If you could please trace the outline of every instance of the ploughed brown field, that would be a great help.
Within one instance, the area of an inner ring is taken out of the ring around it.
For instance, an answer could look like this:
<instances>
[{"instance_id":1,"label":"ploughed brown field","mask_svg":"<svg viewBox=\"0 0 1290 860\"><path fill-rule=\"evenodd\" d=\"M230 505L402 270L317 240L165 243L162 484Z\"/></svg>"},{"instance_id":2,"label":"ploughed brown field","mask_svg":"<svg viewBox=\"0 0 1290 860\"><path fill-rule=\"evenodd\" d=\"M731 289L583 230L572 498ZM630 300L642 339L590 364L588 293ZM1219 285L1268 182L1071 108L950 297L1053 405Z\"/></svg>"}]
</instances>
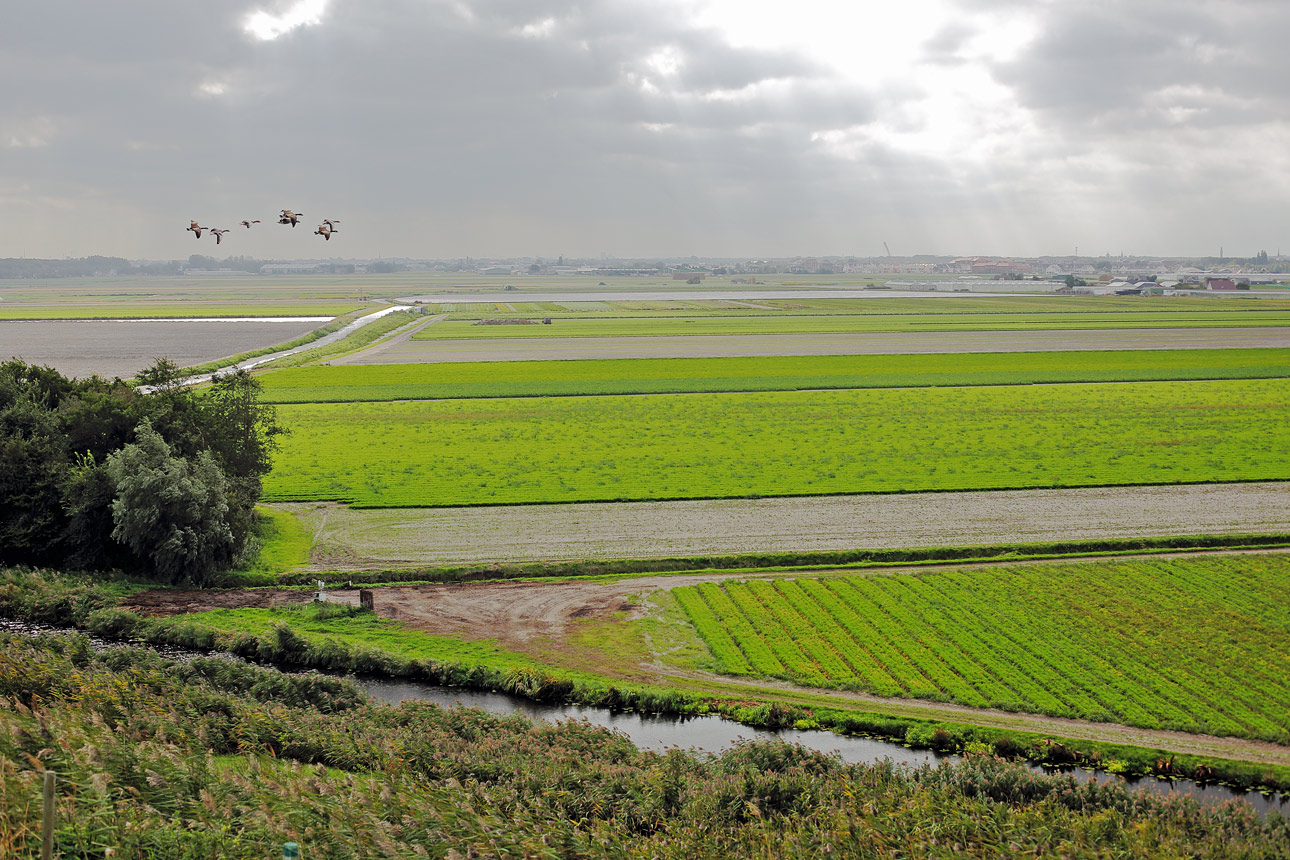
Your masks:
<instances>
[{"instance_id":1,"label":"ploughed brown field","mask_svg":"<svg viewBox=\"0 0 1290 860\"><path fill-rule=\"evenodd\" d=\"M1086 350L1266 348L1290 348L1290 327L1212 328L1095 330L902 332L660 336L609 338L585 337L502 338L411 340L409 332L376 348L332 361L337 364L395 364L453 362L556 360L631 358L693 358L756 356L899 354L977 352L1017 352Z\"/></svg>"},{"instance_id":2,"label":"ploughed brown field","mask_svg":"<svg viewBox=\"0 0 1290 860\"><path fill-rule=\"evenodd\" d=\"M907 548L1207 534L1246 534L1290 531L1290 483L1257 483L748 499L407 509L352 509L329 503L300 503L279 505L299 516L314 539L313 564L319 570L622 558L651 558L903 547Z\"/></svg>"}]
</instances>

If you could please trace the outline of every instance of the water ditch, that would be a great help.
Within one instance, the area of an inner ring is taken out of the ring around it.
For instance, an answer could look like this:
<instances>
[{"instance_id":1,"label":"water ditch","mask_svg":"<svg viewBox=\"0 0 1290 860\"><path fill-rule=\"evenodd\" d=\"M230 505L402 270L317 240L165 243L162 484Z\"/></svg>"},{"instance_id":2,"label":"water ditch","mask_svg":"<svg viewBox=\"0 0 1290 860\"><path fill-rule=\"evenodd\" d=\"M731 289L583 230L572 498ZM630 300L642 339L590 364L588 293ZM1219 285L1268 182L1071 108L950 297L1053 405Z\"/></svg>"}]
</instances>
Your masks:
<instances>
[{"instance_id":1,"label":"water ditch","mask_svg":"<svg viewBox=\"0 0 1290 860\"><path fill-rule=\"evenodd\" d=\"M348 675L373 699L393 706L411 699L448 707L477 708L496 715L521 714L534 721L580 720L624 734L639 748L656 751L678 748L701 754L718 754L746 740L780 740L839 757L847 763L872 763L887 759L910 768L960 759L958 755L911 749L895 742L838 734L823 730L757 729L717 716L679 717L616 711L603 708L546 704L506 694L382 677ZM1080 780L1094 780L1101 783L1120 781L1130 787L1166 796L1188 796L1206 804L1237 800L1248 804L1261 814L1276 812L1290 815L1290 795L1245 791L1218 784L1203 784L1184 779L1134 778L1077 767L1047 768L1031 763L1021 763L1036 772L1068 774ZM18 635L73 634L86 636L94 648L114 647L121 644L89 635L81 631L0 619L0 631ZM165 657L183 660L201 656L237 660L241 658L219 652L207 653L177 647L145 645Z\"/></svg>"}]
</instances>

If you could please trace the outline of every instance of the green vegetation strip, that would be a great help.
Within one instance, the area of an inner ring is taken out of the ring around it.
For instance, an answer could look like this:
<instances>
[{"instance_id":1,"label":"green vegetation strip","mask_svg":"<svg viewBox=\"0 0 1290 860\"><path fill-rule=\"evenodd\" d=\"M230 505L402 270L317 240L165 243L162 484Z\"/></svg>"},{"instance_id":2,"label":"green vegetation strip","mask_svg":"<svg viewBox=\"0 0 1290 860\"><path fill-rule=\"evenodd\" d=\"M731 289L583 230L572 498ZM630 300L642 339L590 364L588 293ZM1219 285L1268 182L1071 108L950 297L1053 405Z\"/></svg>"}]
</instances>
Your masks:
<instances>
[{"instance_id":1,"label":"green vegetation strip","mask_svg":"<svg viewBox=\"0 0 1290 860\"><path fill-rule=\"evenodd\" d=\"M1263 819L1243 807L1209 807L1062 776L1038 776L988 754L993 745L977 740L964 763L908 772L886 763L847 766L827 756L777 743L747 744L710 761L676 750L658 753L639 751L620 735L575 721L556 726L416 703L391 708L372 705L351 682L315 676L291 676L225 660L169 661L136 647L92 653L81 638L6 639L0 649L0 831L6 857L33 860L40 854L44 771L57 772L54 857L270 857L295 842L304 857L410 857L659 858L665 860L783 856L1019 857L1275 857L1290 853L1290 834L1281 815Z\"/></svg>"},{"instance_id":2,"label":"green vegetation strip","mask_svg":"<svg viewBox=\"0 0 1290 860\"><path fill-rule=\"evenodd\" d=\"M996 567L887 576L711 583L679 589L673 593L713 653L719 672L781 678L809 686L860 690L883 696L950 701L971 706L1290 744L1290 661L1283 646L1290 636L1290 556L1269 554L1224 558L1158 559L1092 565Z\"/></svg>"},{"instance_id":3,"label":"green vegetation strip","mask_svg":"<svg viewBox=\"0 0 1290 860\"><path fill-rule=\"evenodd\" d=\"M1290 448L1284 444L1290 380L1225 381L674 395L279 406L279 419L290 429L265 484L265 501L340 500L371 508L967 490L1278 480L1290 480Z\"/></svg>"},{"instance_id":4,"label":"green vegetation strip","mask_svg":"<svg viewBox=\"0 0 1290 860\"><path fill-rule=\"evenodd\" d=\"M313 349L267 362L256 370L274 368L292 368L344 354L366 347L398 329L420 319L419 313L400 311L388 314L363 326L339 341Z\"/></svg>"},{"instance_id":5,"label":"green vegetation strip","mask_svg":"<svg viewBox=\"0 0 1290 860\"><path fill-rule=\"evenodd\" d=\"M1103 382L1284 377L1290 375L1290 349L1222 349L1214 350L1001 353L645 359L452 363L400 365L298 367L263 376L263 400L275 403L344 402L534 396L995 385L1069 382Z\"/></svg>"},{"instance_id":6,"label":"green vegetation strip","mask_svg":"<svg viewBox=\"0 0 1290 860\"><path fill-rule=\"evenodd\" d=\"M468 320L449 320L412 335L414 340L435 340L469 338L608 337L830 333L1043 330L1189 328L1283 326L1290 325L1290 311L1246 309L1245 313L1215 311L1203 312L1065 313L912 314L905 316L891 314L806 316L759 316L615 317L600 319L562 319L549 324L517 324L487 325Z\"/></svg>"}]
</instances>

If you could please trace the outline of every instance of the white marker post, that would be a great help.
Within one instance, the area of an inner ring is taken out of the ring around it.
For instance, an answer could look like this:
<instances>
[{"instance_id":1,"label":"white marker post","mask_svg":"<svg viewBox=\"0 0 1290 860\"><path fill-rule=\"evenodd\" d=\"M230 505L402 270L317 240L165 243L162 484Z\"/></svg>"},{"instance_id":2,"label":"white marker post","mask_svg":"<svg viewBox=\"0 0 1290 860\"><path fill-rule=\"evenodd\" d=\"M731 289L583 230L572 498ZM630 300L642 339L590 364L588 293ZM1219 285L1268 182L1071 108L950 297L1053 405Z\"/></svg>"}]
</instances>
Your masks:
<instances>
[{"instance_id":1,"label":"white marker post","mask_svg":"<svg viewBox=\"0 0 1290 860\"><path fill-rule=\"evenodd\" d=\"M43 811L41 860L53 860L53 842L55 826L55 790L56 776L55 772L46 770L44 774L43 793Z\"/></svg>"}]
</instances>

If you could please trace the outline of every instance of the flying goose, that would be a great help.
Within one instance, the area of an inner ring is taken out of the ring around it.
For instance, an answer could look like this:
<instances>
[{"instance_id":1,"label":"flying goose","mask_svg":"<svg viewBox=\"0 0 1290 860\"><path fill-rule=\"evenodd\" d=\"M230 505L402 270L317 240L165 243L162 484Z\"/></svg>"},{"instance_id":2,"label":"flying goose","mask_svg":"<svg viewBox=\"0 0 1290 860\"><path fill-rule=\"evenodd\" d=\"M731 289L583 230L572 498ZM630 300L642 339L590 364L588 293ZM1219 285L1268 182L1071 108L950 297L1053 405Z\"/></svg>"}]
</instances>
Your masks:
<instances>
[{"instance_id":1,"label":"flying goose","mask_svg":"<svg viewBox=\"0 0 1290 860\"><path fill-rule=\"evenodd\" d=\"M303 213L295 212L289 209L283 209L278 223L283 224L290 224L294 229Z\"/></svg>"},{"instance_id":2,"label":"flying goose","mask_svg":"<svg viewBox=\"0 0 1290 860\"><path fill-rule=\"evenodd\" d=\"M329 241L331 235L333 230L325 220L323 224L319 225L318 229L314 231L316 235L320 235L324 237L324 239Z\"/></svg>"},{"instance_id":3,"label":"flying goose","mask_svg":"<svg viewBox=\"0 0 1290 860\"><path fill-rule=\"evenodd\" d=\"M230 231L227 229L211 228L208 229L215 237L217 245L220 244L223 234L224 234Z\"/></svg>"},{"instance_id":4,"label":"flying goose","mask_svg":"<svg viewBox=\"0 0 1290 860\"><path fill-rule=\"evenodd\" d=\"M252 224L257 224L262 222L258 219L254 220L244 220L239 223L246 228L250 228Z\"/></svg>"},{"instance_id":5,"label":"flying goose","mask_svg":"<svg viewBox=\"0 0 1290 860\"><path fill-rule=\"evenodd\" d=\"M203 230L207 229L200 226L196 220L190 220L190 226L187 230L195 233L196 238L200 239Z\"/></svg>"}]
</instances>

